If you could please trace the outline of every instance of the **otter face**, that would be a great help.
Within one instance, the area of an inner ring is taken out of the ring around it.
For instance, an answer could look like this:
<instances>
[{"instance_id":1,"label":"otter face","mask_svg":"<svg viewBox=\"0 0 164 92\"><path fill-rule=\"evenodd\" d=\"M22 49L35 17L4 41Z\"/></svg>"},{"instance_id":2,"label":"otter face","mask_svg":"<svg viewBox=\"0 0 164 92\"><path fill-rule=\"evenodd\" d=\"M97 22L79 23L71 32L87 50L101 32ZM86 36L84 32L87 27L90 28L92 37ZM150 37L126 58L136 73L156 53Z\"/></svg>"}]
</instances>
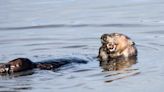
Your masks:
<instances>
[{"instance_id":1,"label":"otter face","mask_svg":"<svg viewBox=\"0 0 164 92\"><path fill-rule=\"evenodd\" d=\"M10 67L10 72L17 72L22 71L29 70L33 68L34 68L34 63L30 60L26 58L19 58L9 61Z\"/></svg>"},{"instance_id":2,"label":"otter face","mask_svg":"<svg viewBox=\"0 0 164 92\"><path fill-rule=\"evenodd\" d=\"M109 37L107 37L106 47L109 53L114 53L117 49L118 44L115 38Z\"/></svg>"},{"instance_id":3,"label":"otter face","mask_svg":"<svg viewBox=\"0 0 164 92\"><path fill-rule=\"evenodd\" d=\"M2 64L1 62L0 67L0 73L8 73L9 71L10 65L8 64Z\"/></svg>"},{"instance_id":4,"label":"otter face","mask_svg":"<svg viewBox=\"0 0 164 92\"><path fill-rule=\"evenodd\" d=\"M111 34L106 34L102 35L101 40L102 45L106 50L109 55L109 56L113 57L120 56L123 54L125 54L125 56L128 56L130 54L137 53L134 51L136 51L134 46L134 42L128 37L125 35L117 33L113 33Z\"/></svg>"},{"instance_id":5,"label":"otter face","mask_svg":"<svg viewBox=\"0 0 164 92\"><path fill-rule=\"evenodd\" d=\"M4 74L7 73L8 74L17 72L29 70L35 68L35 63L34 63L30 60L26 58L19 58L12 60L7 63L1 63L0 66L0 74Z\"/></svg>"},{"instance_id":6,"label":"otter face","mask_svg":"<svg viewBox=\"0 0 164 92\"><path fill-rule=\"evenodd\" d=\"M103 36L102 34L101 41L102 45L105 47L108 53L114 53L117 49L118 42L117 41L115 38L116 37L113 37L109 34L104 34Z\"/></svg>"}]
</instances>

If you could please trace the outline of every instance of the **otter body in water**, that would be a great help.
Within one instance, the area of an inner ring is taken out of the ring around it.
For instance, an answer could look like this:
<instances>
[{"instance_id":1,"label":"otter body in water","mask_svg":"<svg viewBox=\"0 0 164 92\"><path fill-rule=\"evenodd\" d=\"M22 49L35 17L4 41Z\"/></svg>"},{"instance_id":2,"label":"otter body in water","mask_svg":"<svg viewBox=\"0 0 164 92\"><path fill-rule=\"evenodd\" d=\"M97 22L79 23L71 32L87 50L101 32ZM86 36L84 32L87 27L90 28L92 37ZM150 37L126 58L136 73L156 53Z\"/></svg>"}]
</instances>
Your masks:
<instances>
[{"instance_id":1,"label":"otter body in water","mask_svg":"<svg viewBox=\"0 0 164 92\"><path fill-rule=\"evenodd\" d=\"M137 58L136 59L137 55L137 50L135 46L135 43L127 36L123 34L117 33L112 33L110 34L103 34L101 37L101 41L102 45L99 49L99 52L98 57L100 62L100 66L105 66L103 67L107 68L107 66L111 68L111 69L108 70L117 70L122 69L119 67L122 67L124 63L125 66L129 66L135 63ZM112 66L113 68L110 67Z\"/></svg>"},{"instance_id":2,"label":"otter body in water","mask_svg":"<svg viewBox=\"0 0 164 92\"><path fill-rule=\"evenodd\" d=\"M84 64L88 62L89 61L77 58L73 58L57 59L44 61L38 62L33 62L27 58L18 58L13 60L12 60L7 63L1 63L0 66L0 74L10 74L23 71L31 70L35 68L37 68L47 70L53 70L65 65L73 63L78 63L78 64L82 63Z\"/></svg>"}]
</instances>

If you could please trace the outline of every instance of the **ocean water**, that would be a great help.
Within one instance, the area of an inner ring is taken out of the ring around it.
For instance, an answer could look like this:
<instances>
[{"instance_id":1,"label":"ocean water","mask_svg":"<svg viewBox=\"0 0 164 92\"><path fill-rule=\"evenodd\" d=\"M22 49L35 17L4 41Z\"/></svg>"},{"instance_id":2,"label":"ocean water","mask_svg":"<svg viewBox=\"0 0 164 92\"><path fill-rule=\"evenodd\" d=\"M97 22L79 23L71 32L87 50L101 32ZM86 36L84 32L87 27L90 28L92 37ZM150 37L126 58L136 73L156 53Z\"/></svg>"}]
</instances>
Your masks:
<instances>
[{"instance_id":1,"label":"ocean water","mask_svg":"<svg viewBox=\"0 0 164 92\"><path fill-rule=\"evenodd\" d=\"M107 92L111 91L118 92L162 92L164 85L164 58L163 54L164 48L164 1L162 0L27 0L0 0L0 64L19 57L25 57L30 59L35 62L56 58L75 57L87 60L89 60L88 64L72 65L64 68L58 71L38 70L36 69L29 73L21 75L21 74L9 76L0 76L0 92L54 92L52 91L61 92L70 92L74 91L83 92ZM122 33L127 35L135 41L138 51L138 57L137 61L138 63L123 71L107 71L103 72L103 68L99 67L99 62L94 58L98 55L98 50L101 44L100 39L101 35L105 33L114 33L112 32Z\"/></svg>"}]
</instances>

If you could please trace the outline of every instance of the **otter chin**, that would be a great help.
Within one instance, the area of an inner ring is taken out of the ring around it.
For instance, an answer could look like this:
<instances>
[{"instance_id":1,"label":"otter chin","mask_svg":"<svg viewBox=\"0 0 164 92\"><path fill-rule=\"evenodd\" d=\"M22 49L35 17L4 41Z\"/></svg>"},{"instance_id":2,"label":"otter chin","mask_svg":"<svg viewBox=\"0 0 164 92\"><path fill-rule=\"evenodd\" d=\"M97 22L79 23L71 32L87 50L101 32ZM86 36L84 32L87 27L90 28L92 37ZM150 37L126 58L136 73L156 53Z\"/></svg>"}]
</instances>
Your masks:
<instances>
[{"instance_id":1,"label":"otter chin","mask_svg":"<svg viewBox=\"0 0 164 92\"><path fill-rule=\"evenodd\" d=\"M120 58L121 57L126 58L137 57L137 51L134 41L133 41L127 36L123 34L119 33L113 33L109 34L103 34L101 37L101 45L99 49L98 57L100 61L100 63L103 62L109 62L114 59L116 59L115 61L117 62L117 59L116 58Z\"/></svg>"}]
</instances>

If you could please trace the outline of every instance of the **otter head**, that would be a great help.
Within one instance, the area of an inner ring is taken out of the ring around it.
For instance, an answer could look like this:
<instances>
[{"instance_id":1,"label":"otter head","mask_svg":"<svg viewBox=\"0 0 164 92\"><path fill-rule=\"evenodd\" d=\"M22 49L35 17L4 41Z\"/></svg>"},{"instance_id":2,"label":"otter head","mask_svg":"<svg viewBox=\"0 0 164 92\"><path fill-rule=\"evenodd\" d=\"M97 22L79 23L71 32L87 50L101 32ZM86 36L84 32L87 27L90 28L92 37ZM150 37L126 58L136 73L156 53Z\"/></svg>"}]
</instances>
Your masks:
<instances>
[{"instance_id":1,"label":"otter head","mask_svg":"<svg viewBox=\"0 0 164 92\"><path fill-rule=\"evenodd\" d=\"M117 55L121 54L122 51L129 46L134 45L134 42L130 40L131 39L126 36L122 34L117 33L113 33L111 34L106 34L102 35L101 40L102 45L105 47L106 47L108 53L111 54L117 54Z\"/></svg>"},{"instance_id":2,"label":"otter head","mask_svg":"<svg viewBox=\"0 0 164 92\"><path fill-rule=\"evenodd\" d=\"M26 58L19 58L12 60L7 63L10 64L10 72L13 73L14 72L18 72L32 69L35 67L35 64L30 60Z\"/></svg>"},{"instance_id":3,"label":"otter head","mask_svg":"<svg viewBox=\"0 0 164 92\"><path fill-rule=\"evenodd\" d=\"M34 63L30 60L26 58L18 58L13 60L12 60L7 63L1 63L0 66L0 74L6 74L4 73L8 74L18 72L24 71L32 69L36 67L35 63Z\"/></svg>"},{"instance_id":4,"label":"otter head","mask_svg":"<svg viewBox=\"0 0 164 92\"><path fill-rule=\"evenodd\" d=\"M8 64L1 63L0 66L0 74L3 73L8 73L9 71L10 65Z\"/></svg>"},{"instance_id":5,"label":"otter head","mask_svg":"<svg viewBox=\"0 0 164 92\"><path fill-rule=\"evenodd\" d=\"M117 44L114 38L112 37L108 34L105 34L101 36L101 42L104 48L107 52L114 52L116 50L116 46Z\"/></svg>"}]
</instances>

